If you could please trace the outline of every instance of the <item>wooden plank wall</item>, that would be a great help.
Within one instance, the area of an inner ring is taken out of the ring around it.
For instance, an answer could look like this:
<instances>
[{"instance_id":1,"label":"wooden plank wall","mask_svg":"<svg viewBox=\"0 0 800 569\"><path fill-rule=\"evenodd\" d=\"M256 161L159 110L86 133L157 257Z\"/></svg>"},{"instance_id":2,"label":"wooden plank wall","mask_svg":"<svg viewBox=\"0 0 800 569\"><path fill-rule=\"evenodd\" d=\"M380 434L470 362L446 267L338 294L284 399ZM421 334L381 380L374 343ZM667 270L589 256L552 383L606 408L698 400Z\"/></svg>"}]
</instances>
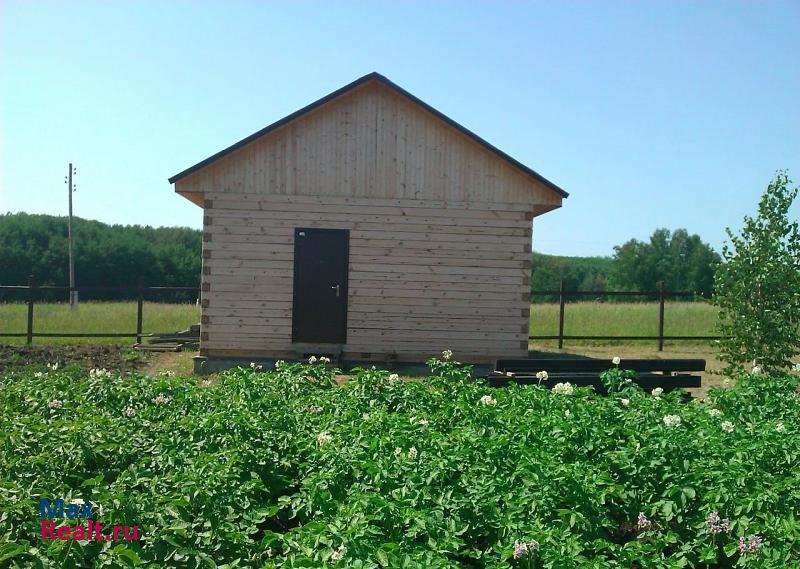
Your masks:
<instances>
[{"instance_id":1,"label":"wooden plank wall","mask_svg":"<svg viewBox=\"0 0 800 569\"><path fill-rule=\"evenodd\" d=\"M562 197L535 179L525 174L459 131L381 83L375 82L366 84L328 103L186 177L176 184L177 191L196 201L210 193L227 192L237 194L332 196L366 198L421 199L461 203L509 203L560 206Z\"/></svg>"},{"instance_id":2,"label":"wooden plank wall","mask_svg":"<svg viewBox=\"0 0 800 569\"><path fill-rule=\"evenodd\" d=\"M462 361L489 362L498 357L519 357L527 354L531 223L531 206L511 203L444 203L424 200L262 195L247 193L214 192L206 194L203 281L203 337L201 354L212 356L295 357L297 353L291 342L294 227L350 229L350 253L347 344L342 348L347 359L422 361L444 349L452 349Z\"/></svg>"}]
</instances>

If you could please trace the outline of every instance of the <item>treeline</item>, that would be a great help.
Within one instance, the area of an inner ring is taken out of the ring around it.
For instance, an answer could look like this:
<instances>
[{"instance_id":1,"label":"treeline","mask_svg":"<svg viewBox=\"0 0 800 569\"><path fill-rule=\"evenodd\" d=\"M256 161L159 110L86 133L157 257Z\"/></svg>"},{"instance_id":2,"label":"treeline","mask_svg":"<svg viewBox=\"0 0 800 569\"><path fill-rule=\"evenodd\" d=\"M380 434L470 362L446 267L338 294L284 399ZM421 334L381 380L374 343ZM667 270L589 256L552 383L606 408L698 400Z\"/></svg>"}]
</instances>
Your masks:
<instances>
[{"instance_id":1,"label":"treeline","mask_svg":"<svg viewBox=\"0 0 800 569\"><path fill-rule=\"evenodd\" d=\"M134 287L139 276L143 277L146 285L161 286L200 286L202 231L187 228L110 225L97 221L73 218L74 251L76 284L80 292L81 287ZM0 285L19 285L27 283L30 274L38 285L66 286L69 282L67 217L17 213L0 215ZM114 299L131 298L131 294L113 292L81 293L81 298ZM6 293L5 300L23 299ZM183 294L180 298L187 300L196 295ZM171 294L170 299L179 298Z\"/></svg>"},{"instance_id":2,"label":"treeline","mask_svg":"<svg viewBox=\"0 0 800 569\"><path fill-rule=\"evenodd\" d=\"M714 269L721 257L696 235L691 235L684 229L675 230L657 229L647 242L633 239L615 248L614 255L609 257L567 257L532 253L531 291L558 290L562 278L568 291L643 291L656 289L661 281L669 291L692 291L708 296L713 290ZM169 286L198 286L200 282L202 231L186 228L158 228L138 226L110 225L96 221L74 218L76 282L78 287L134 287L140 274L148 285ZM67 219L63 217L19 213L0 215L0 284L25 285L32 274L37 284L63 286L69 283L68 265ZM82 298L124 299L133 295L118 293L94 293L90 296L82 292ZM554 297L534 297L534 301L551 301ZM6 300L22 300L6 294ZM185 301L192 295L182 295Z\"/></svg>"},{"instance_id":3,"label":"treeline","mask_svg":"<svg viewBox=\"0 0 800 569\"><path fill-rule=\"evenodd\" d=\"M533 253L531 291L558 290L563 279L567 291L655 291L662 282L666 291L690 291L708 297L713 291L715 269L721 257L697 235L690 235L686 229L675 230L657 229L647 242L634 239L614 248L615 254L610 257L565 257ZM533 296L533 301L553 301L555 296ZM600 293L595 299L604 297Z\"/></svg>"}]
</instances>

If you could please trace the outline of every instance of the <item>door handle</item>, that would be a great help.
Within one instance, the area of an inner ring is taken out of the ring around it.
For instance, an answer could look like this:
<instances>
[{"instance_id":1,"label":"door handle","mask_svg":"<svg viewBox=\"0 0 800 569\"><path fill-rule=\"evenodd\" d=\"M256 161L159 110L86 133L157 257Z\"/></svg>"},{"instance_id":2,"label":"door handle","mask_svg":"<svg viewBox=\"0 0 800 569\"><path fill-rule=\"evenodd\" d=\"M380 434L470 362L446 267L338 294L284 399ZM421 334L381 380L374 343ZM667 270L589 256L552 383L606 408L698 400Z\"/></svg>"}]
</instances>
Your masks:
<instances>
[{"instance_id":1,"label":"door handle","mask_svg":"<svg viewBox=\"0 0 800 569\"><path fill-rule=\"evenodd\" d=\"M338 285L332 286L331 285L331 289L335 289L336 291L336 297L339 297L340 295L340 285L336 284Z\"/></svg>"}]
</instances>

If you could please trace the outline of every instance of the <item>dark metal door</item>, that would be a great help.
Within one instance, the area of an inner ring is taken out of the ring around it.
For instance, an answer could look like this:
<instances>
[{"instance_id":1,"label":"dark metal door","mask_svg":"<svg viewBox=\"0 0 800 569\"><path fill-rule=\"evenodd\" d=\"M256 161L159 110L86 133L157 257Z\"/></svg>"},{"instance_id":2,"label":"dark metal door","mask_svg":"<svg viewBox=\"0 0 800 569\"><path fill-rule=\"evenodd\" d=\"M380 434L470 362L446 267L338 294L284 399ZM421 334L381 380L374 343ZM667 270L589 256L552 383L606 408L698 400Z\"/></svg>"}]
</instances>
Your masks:
<instances>
[{"instance_id":1,"label":"dark metal door","mask_svg":"<svg viewBox=\"0 0 800 569\"><path fill-rule=\"evenodd\" d=\"M349 230L295 228L293 318L292 342L346 344L347 317Z\"/></svg>"}]
</instances>

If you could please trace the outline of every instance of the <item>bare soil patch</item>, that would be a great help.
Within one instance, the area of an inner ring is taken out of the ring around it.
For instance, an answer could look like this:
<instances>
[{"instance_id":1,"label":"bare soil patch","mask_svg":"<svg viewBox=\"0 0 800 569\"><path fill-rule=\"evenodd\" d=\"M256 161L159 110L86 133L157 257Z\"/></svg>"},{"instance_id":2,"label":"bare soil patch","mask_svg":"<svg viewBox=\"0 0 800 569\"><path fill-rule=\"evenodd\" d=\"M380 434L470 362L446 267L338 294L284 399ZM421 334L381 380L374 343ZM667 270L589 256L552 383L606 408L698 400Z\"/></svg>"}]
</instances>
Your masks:
<instances>
[{"instance_id":1,"label":"bare soil patch","mask_svg":"<svg viewBox=\"0 0 800 569\"><path fill-rule=\"evenodd\" d=\"M194 351L184 351L180 352L157 352L148 354L148 358L141 371L149 375L155 375L161 372L173 372L178 376L186 377L194 375L193 366L193 358L198 353Z\"/></svg>"},{"instance_id":2,"label":"bare soil patch","mask_svg":"<svg viewBox=\"0 0 800 569\"><path fill-rule=\"evenodd\" d=\"M0 372L22 366L52 363L63 365L76 364L87 370L93 368L103 368L124 371L139 371L153 376L160 372L169 371L181 376L193 376L193 351L154 353L137 352L125 345L105 345L77 344L73 345L9 346L0 344ZM722 385L724 377L718 373L723 366L718 357L718 352L709 346L694 345L688 346L668 346L661 352L652 347L629 345L613 346L568 346L563 350L547 347L531 346L530 357L587 357L611 360L615 355L624 358L651 358L655 359L676 358L701 358L707 361L707 371L701 374L703 388L690 390L694 396L704 396L709 387ZM347 381L348 375L343 373L335 378L339 384Z\"/></svg>"},{"instance_id":3,"label":"bare soil patch","mask_svg":"<svg viewBox=\"0 0 800 569\"><path fill-rule=\"evenodd\" d=\"M41 365L57 363L61 366L76 364L87 370L94 368L105 368L111 370L132 371L141 369L145 363L146 358L144 354L132 350L129 346L119 345L107 345L77 344L75 345L44 345L22 346L0 345L0 372L30 365Z\"/></svg>"}]
</instances>

